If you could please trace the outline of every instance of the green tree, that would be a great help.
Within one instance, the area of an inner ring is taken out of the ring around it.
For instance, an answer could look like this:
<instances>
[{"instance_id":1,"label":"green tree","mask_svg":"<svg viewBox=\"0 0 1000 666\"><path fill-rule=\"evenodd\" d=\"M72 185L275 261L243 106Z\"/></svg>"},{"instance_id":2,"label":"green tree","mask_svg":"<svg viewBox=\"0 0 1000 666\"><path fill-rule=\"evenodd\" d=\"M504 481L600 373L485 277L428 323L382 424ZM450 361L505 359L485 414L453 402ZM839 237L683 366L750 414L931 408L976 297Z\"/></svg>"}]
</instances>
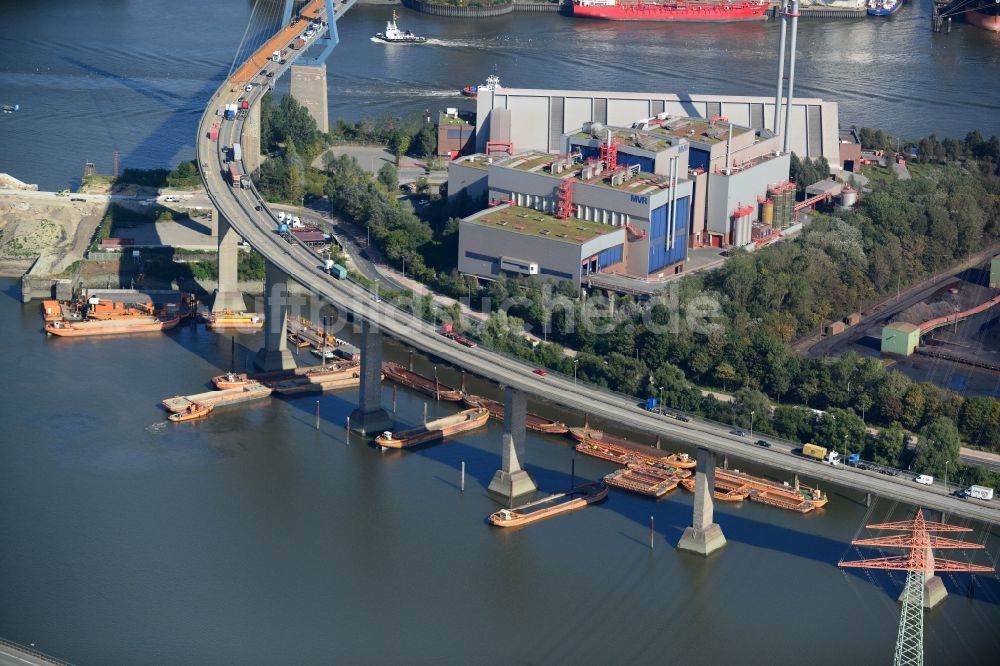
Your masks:
<instances>
[{"instance_id":1,"label":"green tree","mask_svg":"<svg viewBox=\"0 0 1000 666\"><path fill-rule=\"evenodd\" d=\"M386 161L380 169L378 173L378 181L390 192L395 193L398 188L398 172L396 166Z\"/></svg>"},{"instance_id":2,"label":"green tree","mask_svg":"<svg viewBox=\"0 0 1000 666\"><path fill-rule=\"evenodd\" d=\"M959 463L961 441L959 432L954 423L949 419L941 417L921 430L913 467L917 472L937 476L943 476L945 469L945 460L953 467Z\"/></svg>"}]
</instances>

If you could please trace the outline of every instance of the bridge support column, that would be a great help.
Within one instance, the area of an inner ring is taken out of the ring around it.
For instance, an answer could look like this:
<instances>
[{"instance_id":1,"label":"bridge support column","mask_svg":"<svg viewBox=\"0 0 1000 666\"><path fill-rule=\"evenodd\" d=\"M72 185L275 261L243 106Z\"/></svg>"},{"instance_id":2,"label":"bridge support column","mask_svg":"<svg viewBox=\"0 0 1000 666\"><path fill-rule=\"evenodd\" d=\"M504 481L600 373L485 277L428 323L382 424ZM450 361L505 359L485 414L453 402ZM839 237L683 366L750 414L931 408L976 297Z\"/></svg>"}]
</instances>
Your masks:
<instances>
[{"instance_id":1,"label":"bridge support column","mask_svg":"<svg viewBox=\"0 0 1000 666\"><path fill-rule=\"evenodd\" d=\"M923 591L923 607L925 611L929 611L935 607L946 598L947 592L942 580L939 576L934 575L934 554L933 549L927 548L925 555L925 560L926 568L924 576ZM902 603L905 593L905 587L898 600Z\"/></svg>"},{"instance_id":2,"label":"bridge support column","mask_svg":"<svg viewBox=\"0 0 1000 666\"><path fill-rule=\"evenodd\" d=\"M213 209L212 218L212 226L218 236L218 287L215 293L212 308L213 313L224 310L241 311L246 310L242 292L238 289L237 261L239 249L239 237L222 214L217 210Z\"/></svg>"},{"instance_id":3,"label":"bridge support column","mask_svg":"<svg viewBox=\"0 0 1000 666\"><path fill-rule=\"evenodd\" d=\"M295 361L287 346L288 293L287 285L288 277L282 270L271 262L267 262L264 301L265 316L264 325L264 346L258 351L255 361L256 367L263 372L292 369L296 367Z\"/></svg>"},{"instance_id":4,"label":"bridge support column","mask_svg":"<svg viewBox=\"0 0 1000 666\"><path fill-rule=\"evenodd\" d=\"M251 174L259 168L261 155L260 145L261 135L261 129L260 104L255 104L250 109L248 117L243 127L242 142L242 152L244 167L247 173Z\"/></svg>"},{"instance_id":5,"label":"bridge support column","mask_svg":"<svg viewBox=\"0 0 1000 666\"><path fill-rule=\"evenodd\" d=\"M290 69L290 92L293 98L306 107L310 114L315 119L319 131L324 133L329 132L326 72L326 64L312 66L292 65Z\"/></svg>"},{"instance_id":6,"label":"bridge support column","mask_svg":"<svg viewBox=\"0 0 1000 666\"><path fill-rule=\"evenodd\" d=\"M365 320L362 324L361 346L361 373L359 407L353 411L350 417L352 430L365 436L376 435L393 427L393 420L382 407L381 400L382 337L376 325L375 327Z\"/></svg>"},{"instance_id":7,"label":"bridge support column","mask_svg":"<svg viewBox=\"0 0 1000 666\"><path fill-rule=\"evenodd\" d=\"M685 529L678 545L678 549L700 554L705 556L721 548L727 543L719 525L713 522L713 514L714 510L713 497L715 482L715 458L713 452L700 447L697 451L697 463L695 477L696 485L694 498L693 525Z\"/></svg>"},{"instance_id":8,"label":"bridge support column","mask_svg":"<svg viewBox=\"0 0 1000 666\"><path fill-rule=\"evenodd\" d=\"M502 438L502 468L496 471L489 486L489 491L507 498L508 500L537 491L537 486L530 476L521 466L525 453L526 417L527 413L526 394L522 391L506 387L504 394L505 413L504 418L504 430Z\"/></svg>"}]
</instances>

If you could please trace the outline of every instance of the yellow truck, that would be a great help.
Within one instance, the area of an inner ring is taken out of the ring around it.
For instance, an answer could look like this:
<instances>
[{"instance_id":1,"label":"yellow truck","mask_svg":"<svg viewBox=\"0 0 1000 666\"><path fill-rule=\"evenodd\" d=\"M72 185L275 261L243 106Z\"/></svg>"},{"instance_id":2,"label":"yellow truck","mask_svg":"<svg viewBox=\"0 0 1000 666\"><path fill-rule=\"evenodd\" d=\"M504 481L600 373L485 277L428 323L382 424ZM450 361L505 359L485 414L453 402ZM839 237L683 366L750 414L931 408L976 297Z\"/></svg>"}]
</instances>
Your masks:
<instances>
[{"instance_id":1,"label":"yellow truck","mask_svg":"<svg viewBox=\"0 0 1000 666\"><path fill-rule=\"evenodd\" d=\"M809 443L805 443L802 448L802 456L810 458L833 465L838 465L840 460L839 452L835 451L830 451L824 447Z\"/></svg>"}]
</instances>

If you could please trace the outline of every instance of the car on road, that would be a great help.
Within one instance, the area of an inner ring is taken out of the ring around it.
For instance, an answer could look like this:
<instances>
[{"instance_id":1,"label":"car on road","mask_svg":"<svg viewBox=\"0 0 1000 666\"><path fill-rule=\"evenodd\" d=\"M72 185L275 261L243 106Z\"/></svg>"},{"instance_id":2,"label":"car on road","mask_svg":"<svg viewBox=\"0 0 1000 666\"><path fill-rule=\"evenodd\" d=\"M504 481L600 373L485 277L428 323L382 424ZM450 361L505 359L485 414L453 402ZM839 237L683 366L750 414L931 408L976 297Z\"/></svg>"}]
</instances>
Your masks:
<instances>
[{"instance_id":1,"label":"car on road","mask_svg":"<svg viewBox=\"0 0 1000 666\"><path fill-rule=\"evenodd\" d=\"M266 76L269 78L273 78L274 74L274 72L267 72Z\"/></svg>"},{"instance_id":2,"label":"car on road","mask_svg":"<svg viewBox=\"0 0 1000 666\"><path fill-rule=\"evenodd\" d=\"M674 418L675 418L680 421L685 422L690 422L691 418L688 416L684 414L676 413L678 414L674 414Z\"/></svg>"},{"instance_id":3,"label":"car on road","mask_svg":"<svg viewBox=\"0 0 1000 666\"><path fill-rule=\"evenodd\" d=\"M374 295L371 298L371 300L377 303L381 303L383 299L382 300L380 296Z\"/></svg>"},{"instance_id":4,"label":"car on road","mask_svg":"<svg viewBox=\"0 0 1000 666\"><path fill-rule=\"evenodd\" d=\"M262 206L260 205L256 205L255 208L256 211L260 211L262 210Z\"/></svg>"},{"instance_id":5,"label":"car on road","mask_svg":"<svg viewBox=\"0 0 1000 666\"><path fill-rule=\"evenodd\" d=\"M745 430L739 429L735 429L730 431L730 434L741 437L745 437L747 436L747 432Z\"/></svg>"},{"instance_id":6,"label":"car on road","mask_svg":"<svg viewBox=\"0 0 1000 666\"><path fill-rule=\"evenodd\" d=\"M247 92L251 92L253 89L253 85L252 83L248 83L245 88L246 93Z\"/></svg>"},{"instance_id":7,"label":"car on road","mask_svg":"<svg viewBox=\"0 0 1000 666\"><path fill-rule=\"evenodd\" d=\"M765 440L761 439L756 441L756 445L765 448L771 448L771 443Z\"/></svg>"},{"instance_id":8,"label":"car on road","mask_svg":"<svg viewBox=\"0 0 1000 666\"><path fill-rule=\"evenodd\" d=\"M546 376L547 375L547 371L543 369L539 368L532 371L533 373L542 377Z\"/></svg>"},{"instance_id":9,"label":"car on road","mask_svg":"<svg viewBox=\"0 0 1000 666\"><path fill-rule=\"evenodd\" d=\"M264 69L262 69L259 74L261 76L266 76L267 72L266 68Z\"/></svg>"},{"instance_id":10,"label":"car on road","mask_svg":"<svg viewBox=\"0 0 1000 666\"><path fill-rule=\"evenodd\" d=\"M84 198L78 197L71 197L70 200L72 202L84 202L85 200Z\"/></svg>"}]
</instances>

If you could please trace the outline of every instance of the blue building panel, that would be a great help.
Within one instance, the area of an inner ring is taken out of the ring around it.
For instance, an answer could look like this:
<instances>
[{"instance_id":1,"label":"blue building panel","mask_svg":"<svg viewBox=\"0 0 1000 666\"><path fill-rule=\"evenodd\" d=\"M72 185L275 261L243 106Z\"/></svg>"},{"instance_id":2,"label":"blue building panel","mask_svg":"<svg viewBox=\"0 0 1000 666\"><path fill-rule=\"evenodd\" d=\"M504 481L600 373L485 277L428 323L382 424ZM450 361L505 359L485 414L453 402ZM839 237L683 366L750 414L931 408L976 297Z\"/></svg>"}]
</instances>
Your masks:
<instances>
[{"instance_id":1,"label":"blue building panel","mask_svg":"<svg viewBox=\"0 0 1000 666\"><path fill-rule=\"evenodd\" d=\"M639 165L641 172L653 173L655 167L653 159L630 154L618 150L616 161L619 166L626 166Z\"/></svg>"},{"instance_id":2,"label":"blue building panel","mask_svg":"<svg viewBox=\"0 0 1000 666\"><path fill-rule=\"evenodd\" d=\"M692 147L688 150L688 169L702 168L706 173L708 170L710 159L710 152Z\"/></svg>"},{"instance_id":3,"label":"blue building panel","mask_svg":"<svg viewBox=\"0 0 1000 666\"><path fill-rule=\"evenodd\" d=\"M651 273L664 267L682 261L686 258L687 244L687 230L690 211L690 197L682 197L677 199L676 204L673 248L669 246L668 224L669 210L669 205L660 206L653 211L650 227L650 242L648 270Z\"/></svg>"}]
</instances>

